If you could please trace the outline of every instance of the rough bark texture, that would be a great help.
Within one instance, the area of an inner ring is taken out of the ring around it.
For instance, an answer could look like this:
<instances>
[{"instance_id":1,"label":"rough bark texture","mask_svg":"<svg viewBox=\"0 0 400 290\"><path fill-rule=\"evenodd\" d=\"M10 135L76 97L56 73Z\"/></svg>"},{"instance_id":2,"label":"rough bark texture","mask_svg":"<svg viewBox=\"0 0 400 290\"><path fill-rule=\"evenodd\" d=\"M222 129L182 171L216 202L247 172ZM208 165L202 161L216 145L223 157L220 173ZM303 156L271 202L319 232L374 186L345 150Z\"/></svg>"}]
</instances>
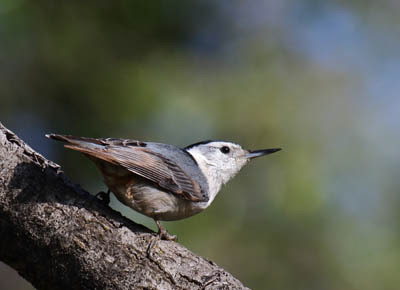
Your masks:
<instances>
[{"instance_id":1,"label":"rough bark texture","mask_svg":"<svg viewBox=\"0 0 400 290\"><path fill-rule=\"evenodd\" d=\"M194 254L179 244L171 241L162 241L155 239L152 231L123 217L76 185L72 184L59 170L59 166L38 154L0 123L0 259L15 269L38 289L220 289L247 289L235 278L214 263Z\"/></svg>"}]
</instances>

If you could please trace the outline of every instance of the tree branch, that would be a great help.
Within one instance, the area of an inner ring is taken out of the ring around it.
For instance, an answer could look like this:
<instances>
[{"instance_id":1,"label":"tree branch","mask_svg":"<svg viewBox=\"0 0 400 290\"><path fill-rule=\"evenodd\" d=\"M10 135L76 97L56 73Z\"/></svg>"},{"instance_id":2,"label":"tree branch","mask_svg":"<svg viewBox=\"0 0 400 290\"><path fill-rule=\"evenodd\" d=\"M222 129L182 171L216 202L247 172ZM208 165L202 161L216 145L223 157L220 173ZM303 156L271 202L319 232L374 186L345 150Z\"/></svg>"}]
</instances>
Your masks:
<instances>
[{"instance_id":1,"label":"tree branch","mask_svg":"<svg viewBox=\"0 0 400 290\"><path fill-rule=\"evenodd\" d=\"M32 149L0 123L0 259L15 269L38 289L229 289L247 289L235 278L214 263L194 254L179 244L171 241L162 241L155 239L154 233L148 229L125 218L68 180L61 172L58 165L46 159Z\"/></svg>"}]
</instances>

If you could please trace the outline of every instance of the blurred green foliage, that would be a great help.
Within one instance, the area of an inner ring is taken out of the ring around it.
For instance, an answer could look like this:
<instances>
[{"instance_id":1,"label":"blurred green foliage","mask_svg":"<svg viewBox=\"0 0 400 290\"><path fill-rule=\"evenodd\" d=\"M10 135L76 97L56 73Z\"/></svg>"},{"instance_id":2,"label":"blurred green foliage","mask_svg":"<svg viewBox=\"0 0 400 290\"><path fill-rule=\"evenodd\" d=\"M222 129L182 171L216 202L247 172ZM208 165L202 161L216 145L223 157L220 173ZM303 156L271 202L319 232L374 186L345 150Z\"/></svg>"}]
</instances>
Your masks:
<instances>
[{"instance_id":1,"label":"blurred green foliage","mask_svg":"<svg viewBox=\"0 0 400 290\"><path fill-rule=\"evenodd\" d=\"M255 1L250 3L238 1L70 1L4 1L0 3L0 107L1 121L44 155L60 164L71 179L94 193L104 189L99 173L87 159L44 138L45 133L53 132L95 137L121 137L175 144L181 146L205 139L223 139L235 141L251 149L280 146L284 151L253 162L224 188L211 207L193 218L166 224L169 231L178 234L181 243L195 252L216 262L253 289L398 289L399 281L397 270L400 265L398 174L398 127L399 121L396 78L399 72L398 5L396 1ZM126 208L113 199L112 206L134 220L154 229L153 221ZM17 289L17 283L0 271L0 287Z\"/></svg>"}]
</instances>

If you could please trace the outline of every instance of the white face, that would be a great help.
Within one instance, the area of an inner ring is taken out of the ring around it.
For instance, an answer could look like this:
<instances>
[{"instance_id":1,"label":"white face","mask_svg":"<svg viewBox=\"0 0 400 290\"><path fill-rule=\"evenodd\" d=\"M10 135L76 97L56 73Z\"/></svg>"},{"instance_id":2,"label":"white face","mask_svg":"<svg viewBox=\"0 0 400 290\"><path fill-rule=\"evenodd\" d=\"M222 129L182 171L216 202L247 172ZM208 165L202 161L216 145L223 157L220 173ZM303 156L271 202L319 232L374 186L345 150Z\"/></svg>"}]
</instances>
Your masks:
<instances>
[{"instance_id":1,"label":"white face","mask_svg":"<svg viewBox=\"0 0 400 290\"><path fill-rule=\"evenodd\" d=\"M215 175L211 177L216 182L220 183L219 186L227 182L249 161L248 154L249 152L237 144L229 142L218 141L214 141L209 143L199 145L188 150L197 159L203 159L199 162L205 163L207 169L203 168L207 171L208 175Z\"/></svg>"},{"instance_id":2,"label":"white face","mask_svg":"<svg viewBox=\"0 0 400 290\"><path fill-rule=\"evenodd\" d=\"M265 149L253 151L248 151L244 149L239 145L234 143L221 141L213 141L209 142L200 142L187 147L186 150L191 154L198 164L198 165L208 181L210 198L208 202L204 207L204 208L210 205L223 184L227 183L232 178L239 172L242 167L248 163L251 159L273 153L282 150L279 148Z\"/></svg>"}]
</instances>

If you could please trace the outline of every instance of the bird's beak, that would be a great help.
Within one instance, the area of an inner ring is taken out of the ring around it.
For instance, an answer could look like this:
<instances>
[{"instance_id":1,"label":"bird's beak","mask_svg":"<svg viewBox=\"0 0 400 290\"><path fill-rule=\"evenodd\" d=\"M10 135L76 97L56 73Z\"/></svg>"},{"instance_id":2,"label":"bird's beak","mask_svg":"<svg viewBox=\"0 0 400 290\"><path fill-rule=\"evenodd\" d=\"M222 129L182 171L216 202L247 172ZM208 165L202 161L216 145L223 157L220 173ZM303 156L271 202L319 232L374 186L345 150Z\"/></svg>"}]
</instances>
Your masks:
<instances>
[{"instance_id":1,"label":"bird's beak","mask_svg":"<svg viewBox=\"0 0 400 290\"><path fill-rule=\"evenodd\" d=\"M248 153L246 156L247 158L251 159L262 156L270 154L277 152L281 150L281 148L273 148L269 149L266 149L250 151Z\"/></svg>"}]
</instances>

